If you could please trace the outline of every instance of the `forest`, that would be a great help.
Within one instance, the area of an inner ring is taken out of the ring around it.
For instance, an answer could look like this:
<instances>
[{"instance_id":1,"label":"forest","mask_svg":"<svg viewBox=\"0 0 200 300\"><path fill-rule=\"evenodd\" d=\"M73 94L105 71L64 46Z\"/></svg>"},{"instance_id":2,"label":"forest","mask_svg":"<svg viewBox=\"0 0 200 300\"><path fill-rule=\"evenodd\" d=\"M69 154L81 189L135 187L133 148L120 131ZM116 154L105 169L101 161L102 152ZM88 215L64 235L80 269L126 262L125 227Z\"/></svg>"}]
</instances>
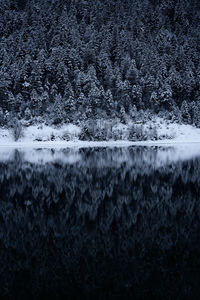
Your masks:
<instances>
[{"instance_id":1,"label":"forest","mask_svg":"<svg viewBox=\"0 0 200 300\"><path fill-rule=\"evenodd\" d=\"M50 124L75 123L86 120L124 118L125 114L133 118L138 112L148 112L165 115L174 120L200 127L200 0L68 0L0 0L0 126L13 126L13 120L26 120L32 122L46 122Z\"/></svg>"}]
</instances>

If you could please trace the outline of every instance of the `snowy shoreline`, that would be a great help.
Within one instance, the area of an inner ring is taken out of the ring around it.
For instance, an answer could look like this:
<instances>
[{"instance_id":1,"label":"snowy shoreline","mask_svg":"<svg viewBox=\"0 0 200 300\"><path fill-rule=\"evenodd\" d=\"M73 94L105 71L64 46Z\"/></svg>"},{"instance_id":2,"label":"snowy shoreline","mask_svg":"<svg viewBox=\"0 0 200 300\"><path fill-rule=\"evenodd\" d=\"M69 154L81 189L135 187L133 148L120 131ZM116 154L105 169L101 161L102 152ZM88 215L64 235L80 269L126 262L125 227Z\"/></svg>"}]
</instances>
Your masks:
<instances>
[{"instance_id":1,"label":"snowy shoreline","mask_svg":"<svg viewBox=\"0 0 200 300\"><path fill-rule=\"evenodd\" d=\"M152 123L156 130L157 138L147 136L146 140L141 139L129 140L128 135L131 126L136 124L131 124L125 125L121 123L117 123L112 129L116 134L117 139L109 138L106 140L81 140L82 128L72 124L65 124L59 127L51 127L44 124L33 125L25 127L23 127L23 133L17 141L14 141L12 129L0 128L0 147L3 148L7 147L12 148L74 148L97 147L117 147L140 146L167 146L183 144L196 144L200 143L200 128L197 128L191 125L187 125L167 122L165 120L156 118L158 119L156 121L143 124L143 129L147 131L152 128Z\"/></svg>"},{"instance_id":2,"label":"snowy shoreline","mask_svg":"<svg viewBox=\"0 0 200 300\"><path fill-rule=\"evenodd\" d=\"M128 141L123 141L119 140L121 141L68 141L70 142L64 141L55 141L41 142L33 141L28 143L26 142L17 142L1 143L1 140L0 143L0 148L55 148L89 148L95 148L110 147L108 148L116 147L120 147L141 146L164 146L168 147L177 145L200 144L200 140L198 141L188 141L170 140L148 141L134 141L136 142Z\"/></svg>"}]
</instances>

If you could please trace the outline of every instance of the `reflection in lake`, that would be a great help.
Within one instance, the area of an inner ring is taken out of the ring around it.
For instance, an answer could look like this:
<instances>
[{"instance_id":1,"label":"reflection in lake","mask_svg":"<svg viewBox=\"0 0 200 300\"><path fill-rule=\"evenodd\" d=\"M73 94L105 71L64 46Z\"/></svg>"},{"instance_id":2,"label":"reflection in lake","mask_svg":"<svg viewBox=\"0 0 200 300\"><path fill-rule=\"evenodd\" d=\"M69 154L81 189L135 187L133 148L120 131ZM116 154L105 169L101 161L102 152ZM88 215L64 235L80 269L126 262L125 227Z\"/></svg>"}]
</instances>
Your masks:
<instances>
[{"instance_id":1,"label":"reflection in lake","mask_svg":"<svg viewBox=\"0 0 200 300\"><path fill-rule=\"evenodd\" d=\"M0 295L10 299L35 299L49 296L53 299L65 297L65 299L123 299L197 299L200 291L199 285L200 271L200 205L200 156L197 151L191 151L185 146L180 148L146 147L77 149L53 150L49 149L31 150L11 150L5 149L0 151Z\"/></svg>"}]
</instances>

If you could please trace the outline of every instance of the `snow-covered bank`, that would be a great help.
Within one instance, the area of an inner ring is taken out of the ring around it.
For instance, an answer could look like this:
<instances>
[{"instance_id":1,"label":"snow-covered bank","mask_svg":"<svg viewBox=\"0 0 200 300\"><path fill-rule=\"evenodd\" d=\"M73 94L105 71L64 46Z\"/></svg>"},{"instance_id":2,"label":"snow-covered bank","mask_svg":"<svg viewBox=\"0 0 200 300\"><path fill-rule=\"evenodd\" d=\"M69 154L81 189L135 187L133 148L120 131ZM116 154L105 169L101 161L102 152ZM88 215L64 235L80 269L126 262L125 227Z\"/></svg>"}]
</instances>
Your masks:
<instances>
[{"instance_id":1,"label":"snow-covered bank","mask_svg":"<svg viewBox=\"0 0 200 300\"><path fill-rule=\"evenodd\" d=\"M193 141L173 140L162 140L158 141L140 141L136 142L128 141L71 141L65 142L67 141L57 141L39 142L35 142L33 141L28 143L26 142L14 142L2 143L0 144L0 148L14 148L18 149L23 148L32 148L36 149L45 148L55 149L76 148L98 148L107 147L111 148L116 147L121 148L119 147L140 146L166 146L170 147L171 146L192 144L194 146L200 144L200 140L198 141Z\"/></svg>"},{"instance_id":2,"label":"snow-covered bank","mask_svg":"<svg viewBox=\"0 0 200 300\"><path fill-rule=\"evenodd\" d=\"M94 141L89 140L86 141L81 139L82 128L72 124L68 124L57 127L51 127L43 124L28 126L30 127L23 127L21 136L18 141L14 141L13 133L11 129L6 129L0 128L0 147L10 147L21 148L25 147L44 148L42 147L51 148L60 148L75 147L79 148L86 147L118 147L136 145L161 145L168 144L168 145L184 143L200 143L200 129L190 125L179 124L175 123L170 123L161 119L157 118L156 121L140 125L136 124L126 124L119 123L112 127L112 129L115 134L115 141L114 139ZM147 133L150 133L145 140L135 139L130 141L129 138L130 130L139 130L142 125L142 130ZM152 135L152 128L156 132L156 136ZM130 129L131 125L133 129Z\"/></svg>"}]
</instances>

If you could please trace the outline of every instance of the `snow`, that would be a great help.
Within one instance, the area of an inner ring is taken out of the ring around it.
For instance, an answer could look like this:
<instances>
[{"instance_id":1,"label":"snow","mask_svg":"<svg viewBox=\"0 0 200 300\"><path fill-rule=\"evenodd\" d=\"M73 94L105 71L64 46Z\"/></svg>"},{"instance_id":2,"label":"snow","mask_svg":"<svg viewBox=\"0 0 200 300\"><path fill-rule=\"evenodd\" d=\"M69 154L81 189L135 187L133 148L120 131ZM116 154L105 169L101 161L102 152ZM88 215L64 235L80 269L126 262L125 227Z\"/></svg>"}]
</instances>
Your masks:
<instances>
[{"instance_id":1,"label":"snow","mask_svg":"<svg viewBox=\"0 0 200 300\"><path fill-rule=\"evenodd\" d=\"M19 149L24 161L43 164L54 161L61 161L62 163L73 164L82 160L79 150L80 148L103 147L112 148L116 147L125 149L124 150L123 158L128 160L127 153L125 148L131 146L154 146L158 147L156 153L154 165L159 166L180 160L189 159L200 156L200 129L189 125L170 123L160 118L154 120L145 124L145 129L156 127L159 139L161 140L151 141L138 141L134 142L126 140L126 135L128 126L121 123L115 125L115 129L122 133L122 137L125 140L113 141L80 141L79 136L81 132L81 128L73 124L69 124L58 127L52 127L42 124L24 127L23 136L15 143L11 130L0 128L0 161L7 161L14 158L15 153L15 149ZM144 161L149 162L149 153L147 156L143 156ZM119 162L121 157L116 157Z\"/></svg>"},{"instance_id":2,"label":"snow","mask_svg":"<svg viewBox=\"0 0 200 300\"><path fill-rule=\"evenodd\" d=\"M171 136L173 141L176 142L200 142L200 128L197 128L191 125L187 125L174 123L165 124L167 123L160 123L157 127L158 136L161 137L167 135L167 136Z\"/></svg>"},{"instance_id":3,"label":"snow","mask_svg":"<svg viewBox=\"0 0 200 300\"><path fill-rule=\"evenodd\" d=\"M54 140L62 140L65 138L72 140L70 141L77 140L81 130L78 126L72 124L68 124L63 126L59 128L56 128L48 126L42 124L38 126L34 125L30 126L25 129L24 136L18 141L22 141L26 143L28 142L35 141L42 141L42 142Z\"/></svg>"},{"instance_id":4,"label":"snow","mask_svg":"<svg viewBox=\"0 0 200 300\"><path fill-rule=\"evenodd\" d=\"M158 135L158 140L154 141L149 140L147 141L140 141L132 142L127 140L126 132L128 126L120 123L114 126L122 132L122 136L123 140L115 141L80 141L79 136L81 132L81 128L72 124L68 124L58 127L51 127L43 124L28 126L30 127L24 127L23 132L23 136L15 143L11 130L0 128L0 147L8 147L21 148L26 147L39 148L66 148L71 147L75 148L90 147L124 147L134 145L168 145L184 143L200 143L200 129L191 125L187 125L174 123L170 123L158 117L157 119L143 125L145 129L152 127L156 127Z\"/></svg>"}]
</instances>

